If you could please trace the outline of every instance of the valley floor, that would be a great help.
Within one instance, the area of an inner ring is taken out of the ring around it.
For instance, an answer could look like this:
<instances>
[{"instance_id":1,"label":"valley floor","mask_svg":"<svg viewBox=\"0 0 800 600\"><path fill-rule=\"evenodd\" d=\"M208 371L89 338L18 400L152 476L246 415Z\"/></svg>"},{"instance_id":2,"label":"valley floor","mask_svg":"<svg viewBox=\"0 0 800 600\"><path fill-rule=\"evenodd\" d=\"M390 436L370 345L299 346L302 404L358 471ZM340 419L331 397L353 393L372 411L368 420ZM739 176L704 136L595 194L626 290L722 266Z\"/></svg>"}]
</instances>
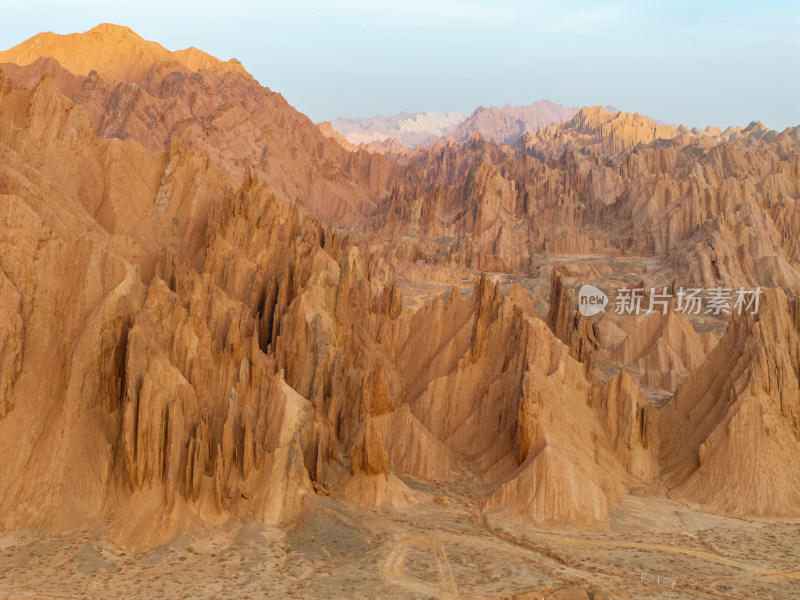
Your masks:
<instances>
[{"instance_id":1,"label":"valley floor","mask_svg":"<svg viewBox=\"0 0 800 600\"><path fill-rule=\"evenodd\" d=\"M0 536L0 596L3 600L88 598L105 599L305 598L312 599L406 598L559 599L695 599L699 598L776 599L800 598L800 522L748 521L713 516L667 500L645 488L634 488L616 511L607 532L546 531L479 516L474 498L476 491L469 478L453 476L452 481L434 484L408 479L408 485L435 495L437 504L409 513L378 513L351 506L326 496L310 496L301 516L279 529L253 521L230 521L224 528L182 534L168 544L142 551L114 547L100 530L65 536L22 534Z\"/></svg>"}]
</instances>

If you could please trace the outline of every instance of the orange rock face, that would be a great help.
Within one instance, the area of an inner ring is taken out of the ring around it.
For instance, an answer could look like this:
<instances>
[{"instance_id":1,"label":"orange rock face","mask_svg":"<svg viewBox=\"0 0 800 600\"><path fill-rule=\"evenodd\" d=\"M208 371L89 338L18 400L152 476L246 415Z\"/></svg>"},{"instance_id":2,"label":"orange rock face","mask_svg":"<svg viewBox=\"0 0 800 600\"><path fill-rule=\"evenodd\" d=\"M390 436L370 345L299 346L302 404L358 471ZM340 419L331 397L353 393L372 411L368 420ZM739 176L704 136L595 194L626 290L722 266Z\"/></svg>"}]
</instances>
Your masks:
<instances>
[{"instance_id":1,"label":"orange rock face","mask_svg":"<svg viewBox=\"0 0 800 600\"><path fill-rule=\"evenodd\" d=\"M283 200L297 202L313 213L329 219L369 213L386 190L391 167L379 157L363 152L352 154L319 130L309 119L293 110L280 95L260 86L234 58L225 63L194 48L173 52L139 37L128 28L104 24L80 35L41 34L0 54L0 64L12 63L10 71L21 85L34 85L39 74L50 73L64 94L86 110L96 131L103 137L133 138L151 151L163 150L174 136L183 140L193 149L203 149L212 161L239 182L247 165Z\"/></svg>"},{"instance_id":2,"label":"orange rock face","mask_svg":"<svg viewBox=\"0 0 800 600\"><path fill-rule=\"evenodd\" d=\"M636 485L666 486L669 496L732 515L798 516L800 509L798 358L798 289L800 158L797 133L748 129L697 132L657 125L641 116L583 108L570 121L544 128L509 147L478 139L383 156L346 146L327 128L320 129L250 77L236 61L221 62L195 49L172 53L122 27L100 26L82 35L43 35L0 54L0 441L0 510L3 527L68 531L105 521L115 539L146 546L160 543L191 523L220 524L232 517L282 523L296 515L312 493L379 510L430 508L443 502L416 482L444 482L460 476L476 486L475 513L545 527L606 528L621 498ZM575 281L672 286L770 286L757 315L683 315L674 310L645 317L579 315L573 292Z\"/></svg>"},{"instance_id":3,"label":"orange rock face","mask_svg":"<svg viewBox=\"0 0 800 600\"><path fill-rule=\"evenodd\" d=\"M795 516L799 513L800 475L796 459L800 444L800 393L798 389L798 305L779 290L769 290L758 314L734 319L729 328L709 357L680 387L674 399L663 411L661 436L667 441L662 448L661 455L666 480L673 487L672 494L701 503L716 511L739 516Z\"/></svg>"}]
</instances>

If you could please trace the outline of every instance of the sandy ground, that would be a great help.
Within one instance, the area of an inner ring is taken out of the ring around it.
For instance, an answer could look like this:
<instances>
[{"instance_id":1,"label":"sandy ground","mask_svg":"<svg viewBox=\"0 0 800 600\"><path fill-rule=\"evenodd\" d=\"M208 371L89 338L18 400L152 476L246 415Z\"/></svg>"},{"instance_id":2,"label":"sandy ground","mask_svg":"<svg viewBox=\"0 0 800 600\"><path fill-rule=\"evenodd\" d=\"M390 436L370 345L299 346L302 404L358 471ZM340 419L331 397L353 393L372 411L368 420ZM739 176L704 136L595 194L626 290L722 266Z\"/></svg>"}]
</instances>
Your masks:
<instances>
[{"instance_id":1,"label":"sandy ground","mask_svg":"<svg viewBox=\"0 0 800 600\"><path fill-rule=\"evenodd\" d=\"M193 599L232 598L391 599L444 598L591 599L618 598L689 599L701 598L800 599L800 522L746 521L712 516L667 500L641 488L634 489L615 512L608 532L545 531L480 515L476 499L481 489L463 475L448 482L429 483L406 478L408 485L438 496L437 503L408 514L366 511L325 496L310 496L302 516L277 529L254 521L230 521L224 527L192 535L183 534L163 546L143 551L113 547L100 529L69 535L5 534L0 537L0 598Z\"/></svg>"}]
</instances>

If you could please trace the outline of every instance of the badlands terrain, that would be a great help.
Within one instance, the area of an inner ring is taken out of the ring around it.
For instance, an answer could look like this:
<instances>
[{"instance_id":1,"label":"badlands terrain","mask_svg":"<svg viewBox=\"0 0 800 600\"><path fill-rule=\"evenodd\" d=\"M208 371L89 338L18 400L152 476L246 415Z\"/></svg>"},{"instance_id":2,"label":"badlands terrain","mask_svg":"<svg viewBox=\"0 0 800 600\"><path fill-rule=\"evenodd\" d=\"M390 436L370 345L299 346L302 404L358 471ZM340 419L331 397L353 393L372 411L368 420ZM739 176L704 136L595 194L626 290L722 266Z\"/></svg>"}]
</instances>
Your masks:
<instances>
[{"instance_id":1,"label":"badlands terrain","mask_svg":"<svg viewBox=\"0 0 800 600\"><path fill-rule=\"evenodd\" d=\"M195 48L172 52L124 27L105 24L78 35L41 34L0 54L0 598L798 598L800 588L800 128L772 131L761 125L702 130L664 125L635 114L584 106L523 128L527 107L479 110L452 130L430 114L441 135L413 149L386 133L378 149L347 141L331 124L315 124L253 78L237 60L221 61ZM679 297L681 288L760 290L758 310L688 311L674 299L649 315L624 312L615 290L643 288L643 309L660 292ZM613 298L607 310L590 317L579 312L578 288L591 283Z\"/></svg>"}]
</instances>

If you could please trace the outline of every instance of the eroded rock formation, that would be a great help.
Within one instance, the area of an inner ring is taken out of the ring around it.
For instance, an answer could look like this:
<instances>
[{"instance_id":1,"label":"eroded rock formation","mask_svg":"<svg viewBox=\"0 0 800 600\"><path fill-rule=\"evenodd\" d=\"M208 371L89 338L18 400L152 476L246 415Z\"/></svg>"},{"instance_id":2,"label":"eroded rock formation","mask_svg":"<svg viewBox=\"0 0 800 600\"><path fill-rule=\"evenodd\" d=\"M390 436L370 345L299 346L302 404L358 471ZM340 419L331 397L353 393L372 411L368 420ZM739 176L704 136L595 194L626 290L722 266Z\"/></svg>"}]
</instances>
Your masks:
<instances>
[{"instance_id":1,"label":"eroded rock formation","mask_svg":"<svg viewBox=\"0 0 800 600\"><path fill-rule=\"evenodd\" d=\"M299 513L305 496L318 493L374 509L411 509L432 504L434 497L409 485L410 477L436 482L459 476L480 484L475 511L538 525L605 528L622 495L635 485L666 485L670 495L734 515L797 516L799 507L798 302L786 296L800 289L797 242L800 151L796 131L770 132L764 128L694 131L657 125L639 116L583 108L572 120L524 138L513 149L477 138L386 158L343 146L248 76L236 62L224 63L192 49L174 54L116 27L101 27L77 37L45 36L1 55L0 104L0 508L3 526L67 530L106 522L115 539L134 544L156 544L184 528L249 516L279 524ZM756 315L734 315L719 344L712 332L725 327L726 315L685 318L671 304L665 315L583 317L576 311L566 275L570 255L623 256L641 269L617 274L601 262L579 272L593 281L674 280L679 273L687 285L772 286ZM412 310L405 302L398 270L428 284L431 265L450 269L465 281ZM534 277L555 254L563 266L543 271L550 304L543 312ZM121 61L95 53L110 40L135 51ZM502 284L496 272L530 277Z\"/></svg>"}]
</instances>

